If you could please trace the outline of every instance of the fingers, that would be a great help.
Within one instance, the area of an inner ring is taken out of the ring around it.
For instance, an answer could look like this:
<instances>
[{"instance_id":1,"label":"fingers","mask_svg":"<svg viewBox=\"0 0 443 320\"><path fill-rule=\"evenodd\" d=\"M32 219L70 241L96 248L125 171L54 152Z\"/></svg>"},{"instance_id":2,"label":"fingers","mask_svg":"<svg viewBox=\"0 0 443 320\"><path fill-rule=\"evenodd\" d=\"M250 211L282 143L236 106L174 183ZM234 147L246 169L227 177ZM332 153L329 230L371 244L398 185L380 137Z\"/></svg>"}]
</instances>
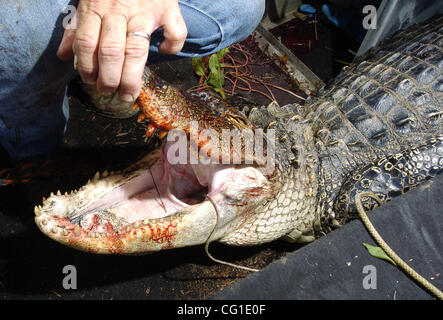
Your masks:
<instances>
[{"instance_id":1,"label":"fingers","mask_svg":"<svg viewBox=\"0 0 443 320\"><path fill-rule=\"evenodd\" d=\"M175 54L179 52L182 48L186 39L187 35L187 30L186 25L180 11L178 4L174 5L166 11L163 16L163 23L164 35L165 39L159 46L159 51L166 54Z\"/></svg>"},{"instance_id":2,"label":"fingers","mask_svg":"<svg viewBox=\"0 0 443 320\"><path fill-rule=\"evenodd\" d=\"M159 27L163 27L165 40L159 45L159 51L168 54L178 53L183 47L187 34L187 29L177 2L173 1L171 6L169 1L148 3L144 9L144 18L134 7L107 7L101 2L89 2L85 0L85 6L79 6L75 17L78 21L76 31L73 27L66 29L57 53L58 57L62 60L69 60L73 58L73 47L76 53L78 70L83 81L90 84L96 84L98 90L107 95L112 95L118 87L120 98L125 101L134 101L138 96L141 87L143 71L147 60L149 48L149 40L143 37L129 34L126 32L145 32L150 35L153 30ZM132 13L128 13L131 9L136 10ZM155 4L154 9L148 6Z\"/></svg>"},{"instance_id":3,"label":"fingers","mask_svg":"<svg viewBox=\"0 0 443 320\"><path fill-rule=\"evenodd\" d=\"M149 40L143 37L132 35L129 32L137 32L135 31L146 32L148 35L152 33L153 25L148 25L150 20L140 17L131 19L128 23L128 34L126 40L125 58L122 73L119 91L120 98L124 101L130 102L135 100L138 96L141 88L143 71L148 57L149 47Z\"/></svg>"},{"instance_id":4,"label":"fingers","mask_svg":"<svg viewBox=\"0 0 443 320\"><path fill-rule=\"evenodd\" d=\"M57 51L57 55L60 60L65 61L71 60L75 57L72 50L76 32L75 31L76 20L76 16L66 25L64 34L63 35L62 40Z\"/></svg>"},{"instance_id":5,"label":"fingers","mask_svg":"<svg viewBox=\"0 0 443 320\"><path fill-rule=\"evenodd\" d=\"M99 41L101 29L101 19L99 16L92 13L85 13L80 21L75 35L74 46L77 57L78 65L78 69L81 77L84 82L89 84L96 83L98 71L97 49Z\"/></svg>"},{"instance_id":6,"label":"fingers","mask_svg":"<svg viewBox=\"0 0 443 320\"><path fill-rule=\"evenodd\" d=\"M110 15L103 17L101 35L98 53L98 64L99 66L97 84L97 89L106 95L110 95L114 93L119 86L122 74L123 65L125 58L126 35L127 31L127 22L125 17L121 15Z\"/></svg>"}]
</instances>

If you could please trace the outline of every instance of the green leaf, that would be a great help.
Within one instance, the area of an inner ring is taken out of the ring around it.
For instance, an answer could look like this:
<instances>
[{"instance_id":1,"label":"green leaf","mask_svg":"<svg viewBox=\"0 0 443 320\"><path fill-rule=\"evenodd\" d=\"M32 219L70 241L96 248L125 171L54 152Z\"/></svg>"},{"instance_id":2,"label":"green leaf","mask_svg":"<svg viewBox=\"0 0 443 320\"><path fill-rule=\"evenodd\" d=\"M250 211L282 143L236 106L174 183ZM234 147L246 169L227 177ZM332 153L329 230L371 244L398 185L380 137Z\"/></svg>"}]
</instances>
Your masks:
<instances>
[{"instance_id":1,"label":"green leaf","mask_svg":"<svg viewBox=\"0 0 443 320\"><path fill-rule=\"evenodd\" d=\"M194 71L197 75L201 76L205 75L205 69L203 61L204 60L200 57L195 57L193 58L192 59L192 66Z\"/></svg>"},{"instance_id":2,"label":"green leaf","mask_svg":"<svg viewBox=\"0 0 443 320\"><path fill-rule=\"evenodd\" d=\"M209 76L208 83L214 87L219 88L220 86L219 74L220 73L211 71L210 75Z\"/></svg>"},{"instance_id":3,"label":"green leaf","mask_svg":"<svg viewBox=\"0 0 443 320\"><path fill-rule=\"evenodd\" d=\"M383 249L377 246L374 246L366 243L362 243L366 248L371 255L377 258L382 259L383 259L390 262L394 265L397 266L397 264L387 255Z\"/></svg>"},{"instance_id":4,"label":"green leaf","mask_svg":"<svg viewBox=\"0 0 443 320\"><path fill-rule=\"evenodd\" d=\"M216 55L214 54L215 55L211 55L209 62L210 75L209 76L209 83L215 87L217 88L221 88L223 86L224 82L224 75L223 71L220 66L219 62Z\"/></svg>"},{"instance_id":5,"label":"green leaf","mask_svg":"<svg viewBox=\"0 0 443 320\"><path fill-rule=\"evenodd\" d=\"M216 53L218 60L222 59L225 54L228 53L229 53L229 49L227 48L225 48L221 50Z\"/></svg>"},{"instance_id":6,"label":"green leaf","mask_svg":"<svg viewBox=\"0 0 443 320\"><path fill-rule=\"evenodd\" d=\"M224 86L224 82L225 78L224 79L224 74L223 70L220 70L220 87L223 87Z\"/></svg>"},{"instance_id":7,"label":"green leaf","mask_svg":"<svg viewBox=\"0 0 443 320\"><path fill-rule=\"evenodd\" d=\"M217 73L220 67L219 64L218 58L216 54L214 54L210 56L209 63L208 63L210 71L214 73Z\"/></svg>"},{"instance_id":8,"label":"green leaf","mask_svg":"<svg viewBox=\"0 0 443 320\"><path fill-rule=\"evenodd\" d=\"M213 90L221 95L224 100L226 97L224 92L222 88L213 88Z\"/></svg>"},{"instance_id":9,"label":"green leaf","mask_svg":"<svg viewBox=\"0 0 443 320\"><path fill-rule=\"evenodd\" d=\"M209 78L209 83L216 88L222 88L224 84L224 75L223 71L219 69L219 70L215 72L211 72Z\"/></svg>"},{"instance_id":10,"label":"green leaf","mask_svg":"<svg viewBox=\"0 0 443 320\"><path fill-rule=\"evenodd\" d=\"M207 84L211 85L214 91L218 92L225 100L225 94L222 88L225 82L223 69L226 65L224 63L220 63L220 61L224 55L230 50L226 48L216 53L212 54L209 58L208 65L209 71L209 75L207 78ZM206 79L205 82L206 84Z\"/></svg>"}]
</instances>

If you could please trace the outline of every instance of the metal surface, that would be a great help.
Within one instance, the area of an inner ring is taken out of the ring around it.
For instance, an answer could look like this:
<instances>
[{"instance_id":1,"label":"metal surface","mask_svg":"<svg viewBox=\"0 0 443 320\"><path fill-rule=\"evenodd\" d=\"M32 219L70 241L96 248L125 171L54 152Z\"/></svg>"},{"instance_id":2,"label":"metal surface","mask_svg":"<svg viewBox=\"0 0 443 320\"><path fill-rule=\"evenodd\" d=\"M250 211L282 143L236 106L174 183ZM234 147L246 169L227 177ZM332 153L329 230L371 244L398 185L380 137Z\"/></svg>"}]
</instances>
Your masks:
<instances>
[{"instance_id":1,"label":"metal surface","mask_svg":"<svg viewBox=\"0 0 443 320\"><path fill-rule=\"evenodd\" d=\"M267 30L261 25L259 25L253 35L254 39L262 51L269 57L286 73L292 78L297 81L302 90L309 95L311 93L316 93L324 84L322 80L310 70L307 66L279 41Z\"/></svg>"},{"instance_id":2,"label":"metal surface","mask_svg":"<svg viewBox=\"0 0 443 320\"><path fill-rule=\"evenodd\" d=\"M372 48L377 46L384 39L394 34L397 30L405 29L412 24L424 21L438 13L443 13L443 1L439 0L384 0L377 10L377 24L376 29L369 29L357 53L359 57Z\"/></svg>"}]
</instances>

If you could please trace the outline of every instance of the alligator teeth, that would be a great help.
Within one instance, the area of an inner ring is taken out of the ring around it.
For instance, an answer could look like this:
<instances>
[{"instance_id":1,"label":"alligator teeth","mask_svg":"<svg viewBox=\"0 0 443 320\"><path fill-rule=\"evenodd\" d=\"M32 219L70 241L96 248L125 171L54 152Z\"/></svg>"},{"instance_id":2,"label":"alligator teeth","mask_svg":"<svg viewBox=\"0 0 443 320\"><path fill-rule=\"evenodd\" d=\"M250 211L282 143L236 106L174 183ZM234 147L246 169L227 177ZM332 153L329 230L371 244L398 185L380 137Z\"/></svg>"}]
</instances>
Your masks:
<instances>
[{"instance_id":1,"label":"alligator teeth","mask_svg":"<svg viewBox=\"0 0 443 320\"><path fill-rule=\"evenodd\" d=\"M39 207L37 206L34 207L34 212L37 217L41 215L41 212Z\"/></svg>"},{"instance_id":2,"label":"alligator teeth","mask_svg":"<svg viewBox=\"0 0 443 320\"><path fill-rule=\"evenodd\" d=\"M47 220L43 219L41 222L42 225L45 226L47 225Z\"/></svg>"},{"instance_id":3,"label":"alligator teeth","mask_svg":"<svg viewBox=\"0 0 443 320\"><path fill-rule=\"evenodd\" d=\"M102 174L103 177L107 177L109 174L109 173L106 169Z\"/></svg>"},{"instance_id":4,"label":"alligator teeth","mask_svg":"<svg viewBox=\"0 0 443 320\"><path fill-rule=\"evenodd\" d=\"M81 233L80 228L76 226L74 229L74 231L73 231L75 236L79 236Z\"/></svg>"},{"instance_id":5,"label":"alligator teeth","mask_svg":"<svg viewBox=\"0 0 443 320\"><path fill-rule=\"evenodd\" d=\"M54 195L54 193L52 191L50 194L50 197L53 197Z\"/></svg>"},{"instance_id":6,"label":"alligator teeth","mask_svg":"<svg viewBox=\"0 0 443 320\"><path fill-rule=\"evenodd\" d=\"M61 191L59 190L57 190L57 196L61 196Z\"/></svg>"},{"instance_id":7,"label":"alligator teeth","mask_svg":"<svg viewBox=\"0 0 443 320\"><path fill-rule=\"evenodd\" d=\"M64 194L66 196L68 196L68 192L66 190Z\"/></svg>"},{"instance_id":8,"label":"alligator teeth","mask_svg":"<svg viewBox=\"0 0 443 320\"><path fill-rule=\"evenodd\" d=\"M66 236L70 233L65 229L63 229L61 233L63 236Z\"/></svg>"},{"instance_id":9,"label":"alligator teeth","mask_svg":"<svg viewBox=\"0 0 443 320\"><path fill-rule=\"evenodd\" d=\"M150 220L149 218L145 218L143 222L144 225L148 225Z\"/></svg>"},{"instance_id":10,"label":"alligator teeth","mask_svg":"<svg viewBox=\"0 0 443 320\"><path fill-rule=\"evenodd\" d=\"M100 173L97 171L93 178L94 181L98 180L100 177Z\"/></svg>"},{"instance_id":11,"label":"alligator teeth","mask_svg":"<svg viewBox=\"0 0 443 320\"><path fill-rule=\"evenodd\" d=\"M51 230L52 233L56 234L58 231L58 229L55 225Z\"/></svg>"}]
</instances>

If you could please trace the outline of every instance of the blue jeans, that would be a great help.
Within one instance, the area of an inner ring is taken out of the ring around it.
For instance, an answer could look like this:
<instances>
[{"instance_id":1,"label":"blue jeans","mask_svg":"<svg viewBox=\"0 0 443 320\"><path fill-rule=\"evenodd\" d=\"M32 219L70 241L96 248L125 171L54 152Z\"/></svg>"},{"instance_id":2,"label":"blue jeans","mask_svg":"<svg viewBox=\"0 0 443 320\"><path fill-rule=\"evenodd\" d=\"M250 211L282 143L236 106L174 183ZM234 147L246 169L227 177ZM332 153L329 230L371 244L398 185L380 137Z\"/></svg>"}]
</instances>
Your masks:
<instances>
[{"instance_id":1,"label":"blue jeans","mask_svg":"<svg viewBox=\"0 0 443 320\"><path fill-rule=\"evenodd\" d=\"M56 53L63 34L62 22L66 15L63 11L68 4L77 5L78 0L0 0L0 143L13 159L19 159L49 152L61 143L69 115L69 107L66 96L67 84L75 74L72 62L63 62L58 60ZM255 29L264 14L265 0L214 0L210 1L200 0L179 0L180 8L188 29L188 36L183 49L179 54L172 56L159 54L157 47L163 38L161 29L153 32L148 63L156 63L179 57L191 57L208 55L245 38Z\"/></svg>"}]
</instances>

